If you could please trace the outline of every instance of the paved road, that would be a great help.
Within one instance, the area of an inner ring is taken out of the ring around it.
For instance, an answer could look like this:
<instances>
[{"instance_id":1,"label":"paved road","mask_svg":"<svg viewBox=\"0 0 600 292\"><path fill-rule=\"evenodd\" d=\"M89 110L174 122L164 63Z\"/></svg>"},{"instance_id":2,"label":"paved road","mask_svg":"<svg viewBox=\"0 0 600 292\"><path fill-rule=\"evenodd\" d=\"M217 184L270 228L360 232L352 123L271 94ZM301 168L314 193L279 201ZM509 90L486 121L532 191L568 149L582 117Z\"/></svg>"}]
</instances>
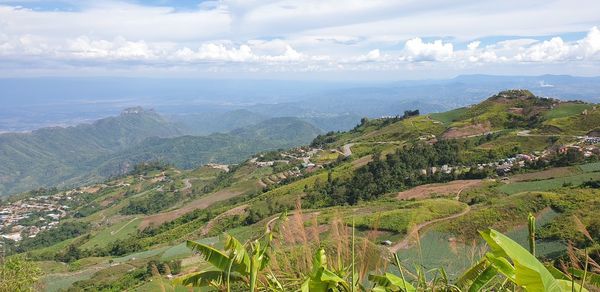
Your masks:
<instances>
[{"instance_id":1,"label":"paved road","mask_svg":"<svg viewBox=\"0 0 600 292\"><path fill-rule=\"evenodd\" d=\"M377 142L361 142L349 143L342 146L343 151L343 155L347 157L352 155L351 147L352 147L357 144L398 144L403 142L401 141L381 141Z\"/></svg>"}]
</instances>

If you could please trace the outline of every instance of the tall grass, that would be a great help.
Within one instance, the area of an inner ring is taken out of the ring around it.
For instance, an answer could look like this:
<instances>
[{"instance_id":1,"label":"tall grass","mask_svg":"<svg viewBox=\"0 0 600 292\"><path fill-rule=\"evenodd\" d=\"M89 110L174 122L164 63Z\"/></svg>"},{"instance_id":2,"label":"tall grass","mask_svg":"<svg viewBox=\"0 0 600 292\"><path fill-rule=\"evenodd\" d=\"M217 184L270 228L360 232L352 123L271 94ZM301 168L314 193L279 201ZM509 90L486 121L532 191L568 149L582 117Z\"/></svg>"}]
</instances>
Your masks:
<instances>
[{"instance_id":1,"label":"tall grass","mask_svg":"<svg viewBox=\"0 0 600 292\"><path fill-rule=\"evenodd\" d=\"M593 269L600 270L600 266L588 256L587 248L582 251L569 244L568 254L570 263L562 263L563 271L543 264L535 258L535 218L531 214L528 218L530 244L529 251L504 235L491 229L481 232L481 236L488 244L490 251L462 274L458 281L452 283L443 267L427 269L422 265L415 265L413 274L404 266L397 254L391 254L385 247L375 244L379 219L375 221L372 228L365 236L357 237L353 223L349 226L339 215L333 216L329 222L320 224L316 213L304 213L299 199L291 216L281 216L276 228L268 226L266 234L243 245L230 237L226 246L230 248L229 260L225 260L225 251L219 261L209 259L215 251L193 244L209 262L222 266L222 276L216 276L214 282L226 276L226 291L233 287L248 287L262 291L316 291L320 292L339 291L351 292L358 291L541 291L564 291L564 287L574 291L587 291L585 286L600 284L600 275L592 273ZM250 258L252 264L256 263L262 267L244 270L244 257ZM574 226L586 235L585 226L581 222ZM421 245L419 233L414 234L417 246ZM193 283L201 284L206 282L197 276ZM397 268L390 270L390 264Z\"/></svg>"}]
</instances>

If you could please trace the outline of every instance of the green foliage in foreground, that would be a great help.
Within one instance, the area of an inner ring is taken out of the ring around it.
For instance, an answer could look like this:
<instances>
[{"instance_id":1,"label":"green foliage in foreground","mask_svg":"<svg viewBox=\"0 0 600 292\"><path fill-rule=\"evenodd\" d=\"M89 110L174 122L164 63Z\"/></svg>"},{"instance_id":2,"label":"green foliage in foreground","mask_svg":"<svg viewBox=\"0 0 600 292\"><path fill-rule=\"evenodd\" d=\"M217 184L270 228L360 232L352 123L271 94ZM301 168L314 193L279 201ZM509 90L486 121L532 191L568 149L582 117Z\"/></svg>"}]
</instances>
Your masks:
<instances>
[{"instance_id":1,"label":"green foliage in foreground","mask_svg":"<svg viewBox=\"0 0 600 292\"><path fill-rule=\"evenodd\" d=\"M0 291L34 291L34 287L42 275L42 271L37 265L21 256L16 256L4 259L0 258Z\"/></svg>"},{"instance_id":2,"label":"green foliage in foreground","mask_svg":"<svg viewBox=\"0 0 600 292\"><path fill-rule=\"evenodd\" d=\"M415 281L410 281L405 278L404 268L395 254L392 263L399 269L400 276L387 272L381 274L373 273L369 275L367 282L361 282L355 270L355 239L352 233L352 251L350 264L338 263L338 268L330 268L324 248L318 249L312 261L312 267L306 274L298 276L277 274L267 268L271 260L272 242L275 233L268 226L263 245L258 239L242 244L232 236L226 235L225 250L222 251L201 243L189 241L188 246L202 255L212 268L178 278L174 283L199 287L212 287L216 289L230 291L232 287L236 290L252 291L285 291L318 292L341 291L345 292L364 291L382 292L395 291L489 291L589 291L582 286L586 282L587 267L577 276L573 273L569 276L552 267L548 268L529 251L505 235L491 228L479 233L491 250L477 263L466 271L455 283L450 283L443 269L439 269L440 276L430 281L426 279L423 267L416 267ZM286 218L282 215L277 223Z\"/></svg>"}]
</instances>

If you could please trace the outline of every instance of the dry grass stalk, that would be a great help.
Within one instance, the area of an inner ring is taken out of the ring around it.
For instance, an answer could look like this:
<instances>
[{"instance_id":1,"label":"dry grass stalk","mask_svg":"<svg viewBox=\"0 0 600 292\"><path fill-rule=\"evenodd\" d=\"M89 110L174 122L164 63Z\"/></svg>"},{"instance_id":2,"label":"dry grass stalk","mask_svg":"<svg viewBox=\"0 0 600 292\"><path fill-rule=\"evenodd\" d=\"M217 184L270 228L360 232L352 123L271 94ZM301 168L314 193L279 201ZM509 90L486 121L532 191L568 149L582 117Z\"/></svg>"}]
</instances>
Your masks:
<instances>
[{"instance_id":1,"label":"dry grass stalk","mask_svg":"<svg viewBox=\"0 0 600 292\"><path fill-rule=\"evenodd\" d=\"M338 227L339 227L337 223L337 213L332 219L330 224L331 224L330 230L331 238L334 241L336 245L336 257L337 263L342 263L343 261L342 247L342 243L340 239L341 237L340 231ZM338 269L341 269L341 266L338 265Z\"/></svg>"},{"instance_id":2,"label":"dry grass stalk","mask_svg":"<svg viewBox=\"0 0 600 292\"><path fill-rule=\"evenodd\" d=\"M308 235L306 230L304 226L304 218L302 210L301 201L300 196L296 201L296 209L294 215L294 225L293 223L294 228L293 233L298 236L302 245L302 250L304 255L302 263L304 270L308 270L312 265L312 252L309 245Z\"/></svg>"},{"instance_id":3,"label":"dry grass stalk","mask_svg":"<svg viewBox=\"0 0 600 292\"><path fill-rule=\"evenodd\" d=\"M484 252L485 251L485 247L481 248L479 248L476 240L474 239L473 239L470 244L469 247L469 260L471 264L472 264L476 263Z\"/></svg>"},{"instance_id":4,"label":"dry grass stalk","mask_svg":"<svg viewBox=\"0 0 600 292\"><path fill-rule=\"evenodd\" d=\"M380 222L380 214L378 214L365 239L363 239L362 245L358 257L363 260L360 262L361 266L359 275L359 279L363 279L367 274L371 270L377 269L380 263L381 255L377 248L372 248L371 243L376 241L379 226Z\"/></svg>"},{"instance_id":5,"label":"dry grass stalk","mask_svg":"<svg viewBox=\"0 0 600 292\"><path fill-rule=\"evenodd\" d=\"M569 258L572 267L573 267L577 269L581 269L581 262L578 255L577 254L577 249L576 249L571 241L569 241L567 247L567 254Z\"/></svg>"},{"instance_id":6,"label":"dry grass stalk","mask_svg":"<svg viewBox=\"0 0 600 292\"><path fill-rule=\"evenodd\" d=\"M450 250L454 255L458 255L458 245L456 239L452 239L454 240L449 240L449 246Z\"/></svg>"},{"instance_id":7,"label":"dry grass stalk","mask_svg":"<svg viewBox=\"0 0 600 292\"><path fill-rule=\"evenodd\" d=\"M570 278L570 274L568 265L562 260L560 260L560 267L562 271L564 274L569 276Z\"/></svg>"},{"instance_id":8,"label":"dry grass stalk","mask_svg":"<svg viewBox=\"0 0 600 292\"><path fill-rule=\"evenodd\" d=\"M296 201L296 209L294 214L295 228L296 228L294 233L300 236L301 242L305 245L309 244L308 243L308 236L305 229L304 224L301 202L300 198L299 197Z\"/></svg>"},{"instance_id":9,"label":"dry grass stalk","mask_svg":"<svg viewBox=\"0 0 600 292\"><path fill-rule=\"evenodd\" d=\"M342 245L344 253L344 258L347 263L351 260L351 247L350 249L351 241L351 228L346 226L343 220L340 218L338 221L338 223L340 231L340 238Z\"/></svg>"},{"instance_id":10,"label":"dry grass stalk","mask_svg":"<svg viewBox=\"0 0 600 292\"><path fill-rule=\"evenodd\" d=\"M591 267L591 270L596 273L600 272L600 266L596 261L591 258L593 257L589 257L589 263Z\"/></svg>"},{"instance_id":11,"label":"dry grass stalk","mask_svg":"<svg viewBox=\"0 0 600 292\"><path fill-rule=\"evenodd\" d=\"M581 233L587 238L591 241L594 241L592 237L585 226L579 218L575 215L573 215L573 220L575 224L575 229Z\"/></svg>"},{"instance_id":12,"label":"dry grass stalk","mask_svg":"<svg viewBox=\"0 0 600 292\"><path fill-rule=\"evenodd\" d=\"M318 216L315 212L312 217L312 224L311 228L312 232L312 240L316 245L320 245L320 235L318 222L317 217Z\"/></svg>"}]
</instances>

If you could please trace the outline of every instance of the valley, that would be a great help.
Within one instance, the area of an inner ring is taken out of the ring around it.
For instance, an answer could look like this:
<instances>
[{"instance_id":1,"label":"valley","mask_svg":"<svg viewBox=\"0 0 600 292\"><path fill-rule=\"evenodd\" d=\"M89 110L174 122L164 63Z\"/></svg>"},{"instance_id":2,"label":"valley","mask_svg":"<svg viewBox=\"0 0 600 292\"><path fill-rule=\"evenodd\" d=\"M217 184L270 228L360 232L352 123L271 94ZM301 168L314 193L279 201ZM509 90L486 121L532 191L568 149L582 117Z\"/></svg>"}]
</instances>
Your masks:
<instances>
[{"instance_id":1,"label":"valley","mask_svg":"<svg viewBox=\"0 0 600 292\"><path fill-rule=\"evenodd\" d=\"M419 267L429 270L443 266L449 279L458 279L465 269L477 263L484 254L485 247L477 232L491 227L505 233L523 246L527 245L527 214L537 216L538 257L552 264L568 258L567 251L574 247L587 250L591 259L598 261L598 232L600 224L595 213L600 204L600 144L596 134L600 131L600 110L596 105L537 97L525 90L510 90L495 94L478 104L442 113L421 114L417 111L407 111L402 115L363 120L350 131L319 133L289 118L230 132L242 141L257 140L248 149L234 143L230 152L227 143L190 151L198 142L185 142L179 138L153 138L147 146L136 146L138 151L164 155L143 155L129 161L131 168L116 177L76 188L40 189L5 198L1 206L3 247L7 255L25 254L45 271L42 282L45 291L113 290L154 291L181 289L172 279L209 269L210 263L186 246L186 240L193 240L220 249L225 247L220 241L226 233L245 243L274 232L271 269L275 275L294 274L300 277L308 272L311 255L320 247L327 246L326 255L341 262L348 261L348 247L356 245L358 276L365 282L371 272L385 269L390 254L397 254L409 274L419 274ZM207 149L223 149L223 159L205 160L198 159ZM173 164L155 162L169 156ZM136 157L134 152L124 152L123 157ZM228 160L231 153L240 153L237 159Z\"/></svg>"}]
</instances>

